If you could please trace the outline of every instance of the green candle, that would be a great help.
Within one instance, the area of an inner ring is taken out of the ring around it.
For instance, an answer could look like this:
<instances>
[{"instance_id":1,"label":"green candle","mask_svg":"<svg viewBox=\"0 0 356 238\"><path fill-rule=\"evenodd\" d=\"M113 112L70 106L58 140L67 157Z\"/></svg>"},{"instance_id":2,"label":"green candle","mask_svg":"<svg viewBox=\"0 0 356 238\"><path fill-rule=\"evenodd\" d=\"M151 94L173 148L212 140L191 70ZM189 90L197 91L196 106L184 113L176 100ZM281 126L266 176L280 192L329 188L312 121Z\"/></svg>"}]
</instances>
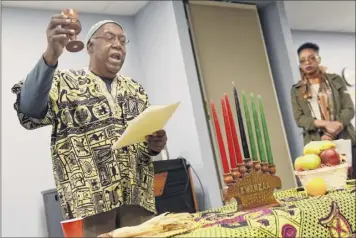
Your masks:
<instances>
[{"instance_id":1,"label":"green candle","mask_svg":"<svg viewBox=\"0 0 356 238\"><path fill-rule=\"evenodd\" d=\"M263 145L263 140L260 129L259 121L254 98L254 96L251 92L251 97L252 113L254 121L255 132L257 141L260 158L261 162L267 162L266 158L265 149Z\"/></svg>"},{"instance_id":2,"label":"green candle","mask_svg":"<svg viewBox=\"0 0 356 238\"><path fill-rule=\"evenodd\" d=\"M246 96L245 92L243 90L242 94L242 98L244 110L245 118L247 126L248 134L249 138L249 142L252 156L252 159L255 161L259 160L258 159L256 149L256 148L253 131L252 132L252 127L250 117L250 115L247 103Z\"/></svg>"},{"instance_id":3,"label":"green candle","mask_svg":"<svg viewBox=\"0 0 356 238\"><path fill-rule=\"evenodd\" d=\"M260 112L262 126L264 138L266 150L267 158L269 164L274 164L273 159L272 151L270 141L269 133L267 128L267 124L266 120L263 106L262 99L260 95L258 95L258 99Z\"/></svg>"}]
</instances>

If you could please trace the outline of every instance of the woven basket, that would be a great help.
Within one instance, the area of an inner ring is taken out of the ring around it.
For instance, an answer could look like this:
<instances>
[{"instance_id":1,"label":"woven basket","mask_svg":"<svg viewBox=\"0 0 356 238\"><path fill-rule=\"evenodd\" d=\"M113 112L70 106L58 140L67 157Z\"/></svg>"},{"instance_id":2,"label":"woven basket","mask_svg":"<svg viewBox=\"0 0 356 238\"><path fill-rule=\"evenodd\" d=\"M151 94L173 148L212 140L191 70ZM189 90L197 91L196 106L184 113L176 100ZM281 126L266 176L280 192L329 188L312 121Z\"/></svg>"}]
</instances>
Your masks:
<instances>
[{"instance_id":1,"label":"woven basket","mask_svg":"<svg viewBox=\"0 0 356 238\"><path fill-rule=\"evenodd\" d=\"M346 187L347 175L348 166L347 163L344 163L339 165L330 167L324 167L313 170L303 171L295 171L295 175L297 175L301 182L304 187L305 188L309 180L313 178L323 178L327 186L327 190L330 190L343 189Z\"/></svg>"}]
</instances>

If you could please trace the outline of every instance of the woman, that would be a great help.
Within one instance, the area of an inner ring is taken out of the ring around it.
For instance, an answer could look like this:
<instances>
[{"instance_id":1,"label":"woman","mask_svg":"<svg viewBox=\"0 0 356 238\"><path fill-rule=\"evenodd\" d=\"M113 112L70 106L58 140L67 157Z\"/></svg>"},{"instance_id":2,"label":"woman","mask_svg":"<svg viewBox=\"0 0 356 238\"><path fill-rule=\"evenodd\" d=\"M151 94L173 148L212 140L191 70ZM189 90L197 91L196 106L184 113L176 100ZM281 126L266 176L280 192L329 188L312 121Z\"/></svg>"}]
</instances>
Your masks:
<instances>
[{"instance_id":1,"label":"woman","mask_svg":"<svg viewBox=\"0 0 356 238\"><path fill-rule=\"evenodd\" d=\"M341 77L335 74L327 74L320 65L319 47L315 44L311 43L305 43L298 49L299 63L300 61L301 80L291 88L291 95L294 117L298 126L303 128L304 145L311 141L343 139L351 139L352 145L356 145L356 133L354 128L351 123L354 116L354 107L350 96L347 92L345 83Z\"/></svg>"},{"instance_id":2,"label":"woman","mask_svg":"<svg viewBox=\"0 0 356 238\"><path fill-rule=\"evenodd\" d=\"M300 64L301 80L291 88L291 98L294 117L297 124L303 131L304 144L314 141L325 140L350 139L354 150L356 146L356 133L351 121L354 116L354 106L349 93L347 92L345 82L339 75L326 73L324 68L320 66L319 48L316 44L310 43L306 43L298 48L298 55Z\"/></svg>"}]
</instances>

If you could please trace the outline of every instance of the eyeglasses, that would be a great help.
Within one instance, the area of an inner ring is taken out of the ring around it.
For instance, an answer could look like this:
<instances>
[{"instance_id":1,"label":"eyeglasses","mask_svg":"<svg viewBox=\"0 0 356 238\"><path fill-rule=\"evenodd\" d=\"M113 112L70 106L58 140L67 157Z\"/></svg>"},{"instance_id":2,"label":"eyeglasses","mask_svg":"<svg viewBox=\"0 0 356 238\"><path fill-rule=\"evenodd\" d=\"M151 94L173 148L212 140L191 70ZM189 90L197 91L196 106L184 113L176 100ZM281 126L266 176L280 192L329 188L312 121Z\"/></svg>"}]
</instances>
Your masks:
<instances>
[{"instance_id":1,"label":"eyeglasses","mask_svg":"<svg viewBox=\"0 0 356 238\"><path fill-rule=\"evenodd\" d=\"M125 46L129 43L129 41L125 35L117 35L119 36L109 33L108 33L103 36L99 36L92 38L95 39L103 39L107 42L112 44L113 43L114 43L116 39L119 41L120 45Z\"/></svg>"},{"instance_id":2,"label":"eyeglasses","mask_svg":"<svg viewBox=\"0 0 356 238\"><path fill-rule=\"evenodd\" d=\"M301 65L305 64L307 62L314 62L318 59L320 58L320 57L316 55L311 55L313 56L308 56L310 57L300 59L299 62Z\"/></svg>"}]
</instances>

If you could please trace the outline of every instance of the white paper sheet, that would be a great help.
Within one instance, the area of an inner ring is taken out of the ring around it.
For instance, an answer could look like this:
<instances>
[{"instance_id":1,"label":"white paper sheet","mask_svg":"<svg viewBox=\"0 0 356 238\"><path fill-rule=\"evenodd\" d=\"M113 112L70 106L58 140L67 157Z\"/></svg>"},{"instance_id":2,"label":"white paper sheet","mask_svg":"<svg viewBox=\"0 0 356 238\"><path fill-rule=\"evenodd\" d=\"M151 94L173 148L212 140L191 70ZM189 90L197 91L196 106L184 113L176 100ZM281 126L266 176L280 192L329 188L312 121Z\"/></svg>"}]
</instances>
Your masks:
<instances>
[{"instance_id":1,"label":"white paper sheet","mask_svg":"<svg viewBox=\"0 0 356 238\"><path fill-rule=\"evenodd\" d=\"M145 110L141 114L131 121L129 122L128 126L118 141L113 144L112 148L113 150L137 143L143 142L146 140L145 137L152 134L157 131L163 129L166 124L176 110L180 103L178 102L173 104L167 105L162 105L158 106L156 105L150 106Z\"/></svg>"},{"instance_id":2,"label":"white paper sheet","mask_svg":"<svg viewBox=\"0 0 356 238\"><path fill-rule=\"evenodd\" d=\"M348 165L351 166L352 164L352 147L351 140L349 139L340 139L338 140L334 140L331 142L335 143L337 151L341 154L345 155Z\"/></svg>"}]
</instances>

